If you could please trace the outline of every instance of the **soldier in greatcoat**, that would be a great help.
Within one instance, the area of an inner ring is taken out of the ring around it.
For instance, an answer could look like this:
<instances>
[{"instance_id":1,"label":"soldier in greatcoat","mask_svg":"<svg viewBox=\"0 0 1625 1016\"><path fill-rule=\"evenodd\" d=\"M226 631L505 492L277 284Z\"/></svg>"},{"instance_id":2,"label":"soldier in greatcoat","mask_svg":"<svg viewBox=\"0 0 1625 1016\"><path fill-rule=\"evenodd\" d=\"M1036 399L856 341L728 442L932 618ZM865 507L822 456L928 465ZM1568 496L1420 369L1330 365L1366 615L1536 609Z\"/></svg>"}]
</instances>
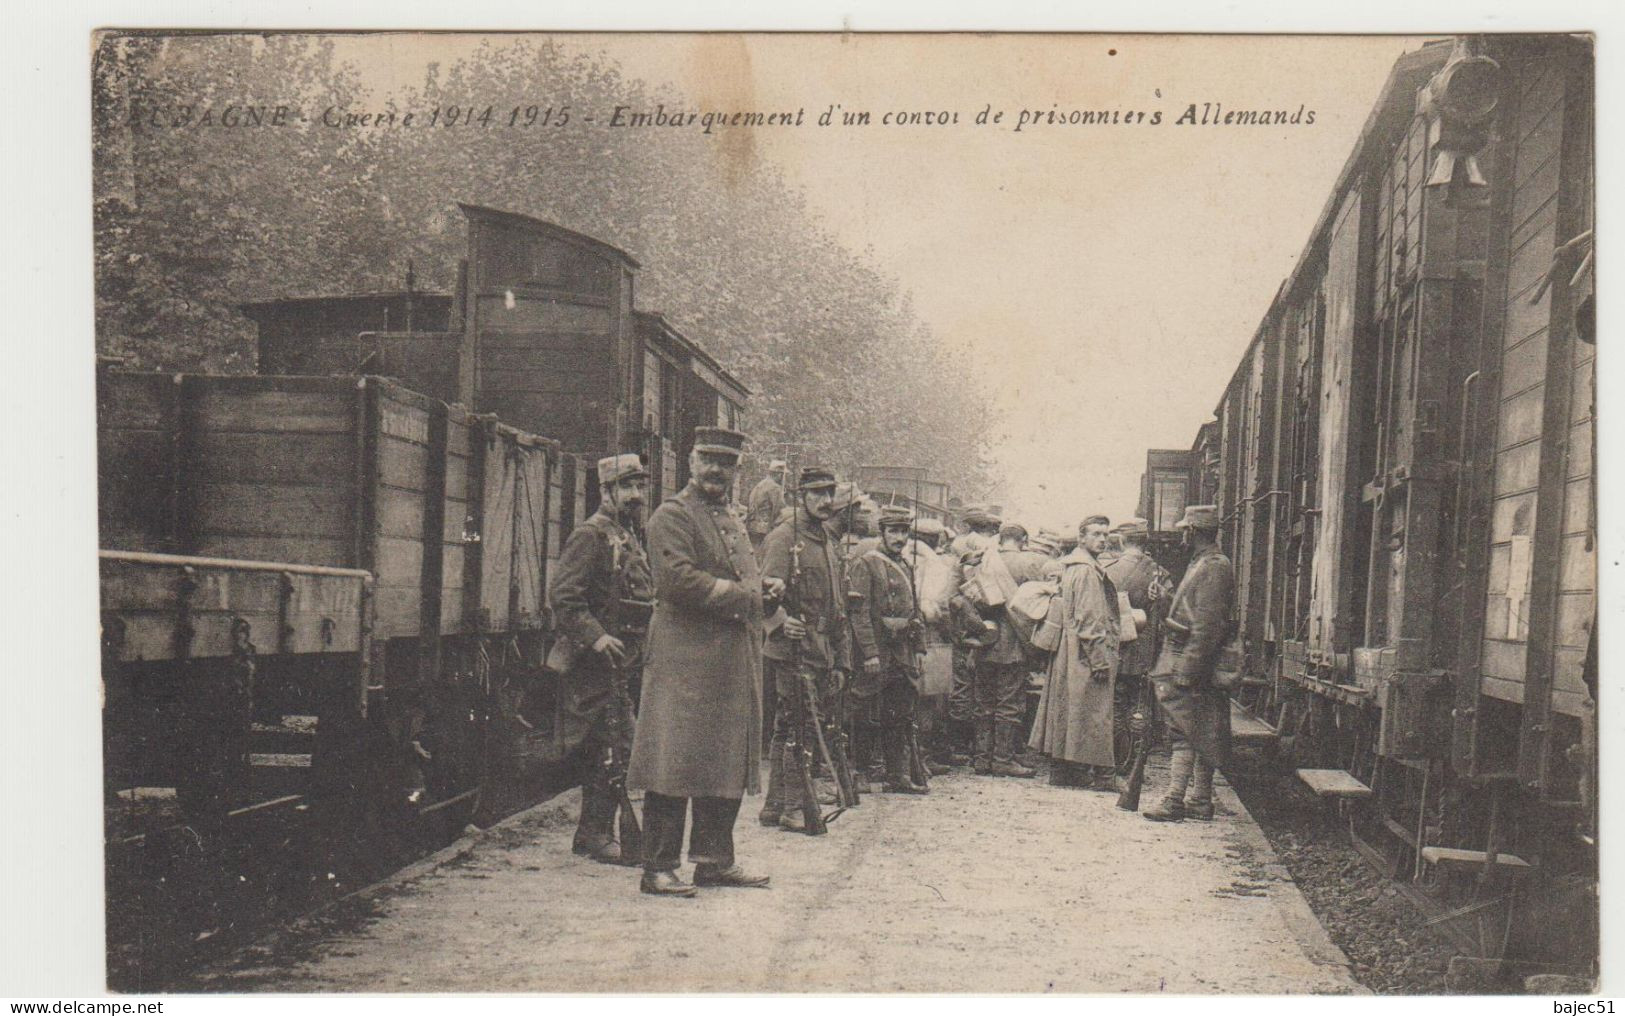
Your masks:
<instances>
[{"instance_id":1,"label":"soldier in greatcoat","mask_svg":"<svg viewBox=\"0 0 1625 1016\"><path fill-rule=\"evenodd\" d=\"M1051 758L1051 783L1063 786L1085 785L1104 790L1111 789L1116 763L1113 744L1113 682L1118 664L1120 621L1116 591L1096 555L1105 548L1110 522L1104 515L1087 518L1080 528L1078 547L1059 561L1063 618L1060 644L1052 657L1029 745Z\"/></svg>"},{"instance_id":2,"label":"soldier in greatcoat","mask_svg":"<svg viewBox=\"0 0 1625 1016\"><path fill-rule=\"evenodd\" d=\"M928 789L911 778L908 753L919 698L916 684L922 671L925 648L923 623L916 600L913 568L905 553L913 516L905 508L888 506L879 510L880 545L866 551L850 563L847 571L855 657L858 661L851 691L866 725L877 730L886 772L885 789L890 792L924 794Z\"/></svg>"},{"instance_id":3,"label":"soldier in greatcoat","mask_svg":"<svg viewBox=\"0 0 1625 1016\"><path fill-rule=\"evenodd\" d=\"M566 743L582 743L591 768L583 784L580 814L572 851L604 863L640 864L641 858L623 856L613 832L618 803L613 781L625 775L614 768L624 765L632 743L633 720L630 690L643 663L643 646L654 598L653 579L640 537L649 474L635 453L605 457L596 464L601 494L600 508L572 531L563 548L548 597L561 635L569 647L571 662L560 678L559 731Z\"/></svg>"},{"instance_id":4,"label":"soldier in greatcoat","mask_svg":"<svg viewBox=\"0 0 1625 1016\"><path fill-rule=\"evenodd\" d=\"M1214 682L1216 666L1227 636L1235 603L1234 567L1216 544L1220 520L1216 505L1187 506L1184 516L1177 524L1191 552L1190 564L1172 599L1166 619L1164 644L1150 676L1160 705L1169 724L1172 747L1169 782L1162 800L1143 813L1151 821L1211 820L1213 816L1213 774L1227 759L1230 737L1229 695Z\"/></svg>"},{"instance_id":5,"label":"soldier in greatcoat","mask_svg":"<svg viewBox=\"0 0 1625 1016\"><path fill-rule=\"evenodd\" d=\"M836 514L837 481L831 470L808 466L800 472L791 506L792 517L776 526L762 546L763 577L784 584L784 617L766 640L764 665L772 670L771 682L777 690L778 706L769 753L769 789L759 821L793 831L807 832L802 810L804 790L803 773L807 750L817 744L811 713L828 701L837 670L849 665L844 577L837 546L840 537L825 526Z\"/></svg>"},{"instance_id":6,"label":"soldier in greatcoat","mask_svg":"<svg viewBox=\"0 0 1625 1016\"><path fill-rule=\"evenodd\" d=\"M1150 529L1145 519L1133 518L1119 525L1117 531L1125 548L1118 558L1105 565L1106 572L1118 592L1126 596L1131 607L1144 615L1144 622L1138 625L1135 639L1121 643L1119 666L1114 688L1116 752L1120 768L1130 757L1136 724L1149 724L1148 675L1156 659L1162 634L1163 619L1173 587L1172 576L1145 551Z\"/></svg>"},{"instance_id":7,"label":"soldier in greatcoat","mask_svg":"<svg viewBox=\"0 0 1625 1016\"><path fill-rule=\"evenodd\" d=\"M744 525L728 501L745 436L725 428L696 427L689 485L656 509L647 526L657 601L651 626L641 705L627 780L629 787L645 790L645 855L641 890L656 895L693 896L695 886L765 887L769 878L747 873L735 864L733 828L744 792L758 790L760 685L764 593L771 602L783 589L762 579ZM694 818L688 856L696 865L692 886L678 875L685 819L691 803Z\"/></svg>"}]
</instances>

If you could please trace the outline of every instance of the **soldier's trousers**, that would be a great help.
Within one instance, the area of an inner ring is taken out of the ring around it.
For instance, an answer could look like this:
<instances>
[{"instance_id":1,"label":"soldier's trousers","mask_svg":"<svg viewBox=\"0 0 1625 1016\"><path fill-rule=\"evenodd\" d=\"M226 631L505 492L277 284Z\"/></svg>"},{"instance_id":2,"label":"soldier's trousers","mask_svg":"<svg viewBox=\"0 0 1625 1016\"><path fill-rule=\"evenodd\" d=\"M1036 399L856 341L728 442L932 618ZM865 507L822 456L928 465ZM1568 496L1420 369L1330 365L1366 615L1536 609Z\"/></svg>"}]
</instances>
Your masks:
<instances>
[{"instance_id":1,"label":"soldier's trousers","mask_svg":"<svg viewBox=\"0 0 1625 1016\"><path fill-rule=\"evenodd\" d=\"M951 721L963 723L972 723L977 715L977 702L975 692L975 668L970 647L956 643L952 649L952 679L950 687L948 716Z\"/></svg>"},{"instance_id":2,"label":"soldier's trousers","mask_svg":"<svg viewBox=\"0 0 1625 1016\"><path fill-rule=\"evenodd\" d=\"M612 772L608 759L612 746L623 763L630 756L634 719L614 693L609 670L603 663L588 658L560 680L557 727L561 741L578 761L582 790L581 810L573 846L579 849L597 849L614 839L613 824L618 806L611 779L624 776L624 772Z\"/></svg>"},{"instance_id":3,"label":"soldier's trousers","mask_svg":"<svg viewBox=\"0 0 1625 1016\"><path fill-rule=\"evenodd\" d=\"M644 806L645 870L649 872L674 871L681 865L681 850L687 814L691 801L694 819L689 842L689 860L697 864L712 864L726 868L734 863L733 829L741 803L741 798L698 797L694 798L673 797L646 790Z\"/></svg>"},{"instance_id":4,"label":"soldier's trousers","mask_svg":"<svg viewBox=\"0 0 1625 1016\"><path fill-rule=\"evenodd\" d=\"M1020 726L1024 717L1028 668L1026 662L1002 663L979 661L974 671L975 688L976 720L979 728L1000 722Z\"/></svg>"},{"instance_id":5,"label":"soldier's trousers","mask_svg":"<svg viewBox=\"0 0 1625 1016\"><path fill-rule=\"evenodd\" d=\"M895 779L906 772L906 768L901 769L918 709L919 693L903 669L889 669L880 676L879 687L870 694L853 697L856 720L875 732L885 762L888 778Z\"/></svg>"}]
</instances>

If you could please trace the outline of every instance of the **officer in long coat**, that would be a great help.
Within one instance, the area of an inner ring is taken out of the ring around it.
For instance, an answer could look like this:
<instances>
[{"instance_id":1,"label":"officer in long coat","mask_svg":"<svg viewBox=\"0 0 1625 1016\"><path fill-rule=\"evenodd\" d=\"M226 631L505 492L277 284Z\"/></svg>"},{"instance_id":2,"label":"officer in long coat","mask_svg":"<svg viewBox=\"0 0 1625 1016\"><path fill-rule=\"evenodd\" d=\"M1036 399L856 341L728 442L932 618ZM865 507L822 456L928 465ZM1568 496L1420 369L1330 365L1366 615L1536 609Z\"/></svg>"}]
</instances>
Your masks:
<instances>
[{"instance_id":1,"label":"officer in long coat","mask_svg":"<svg viewBox=\"0 0 1625 1016\"><path fill-rule=\"evenodd\" d=\"M567 743L584 743L591 769L583 783L581 810L572 851L604 863L639 863L641 858L625 857L612 832L619 801L613 782L620 779L632 741L633 721L629 688L643 662L643 647L655 591L648 561L637 533L641 525L649 475L635 453L602 458L597 465L601 496L600 509L572 531L562 551L548 597L562 637L571 648L571 663L560 678L559 731Z\"/></svg>"},{"instance_id":2,"label":"officer in long coat","mask_svg":"<svg viewBox=\"0 0 1625 1016\"><path fill-rule=\"evenodd\" d=\"M845 607L845 581L835 535L825 525L837 512L835 475L825 468L807 467L800 472L791 509L792 517L776 526L762 546L762 575L783 585L786 615L765 642L765 665L772 669L778 704L769 757L769 790L759 821L794 831L809 831L802 816L804 781L808 750L817 743L810 712L828 701L836 670L850 665ZM805 698L809 679L816 697L810 704Z\"/></svg>"},{"instance_id":3,"label":"officer in long coat","mask_svg":"<svg viewBox=\"0 0 1625 1016\"><path fill-rule=\"evenodd\" d=\"M923 623L916 600L913 566L904 553L913 519L905 508L888 506L879 511L880 544L850 561L847 571L856 669L851 690L864 725L877 728L886 770L885 789L890 792L924 794L928 788L913 779L907 759L919 697L916 685L922 672L925 648Z\"/></svg>"},{"instance_id":4,"label":"officer in long coat","mask_svg":"<svg viewBox=\"0 0 1625 1016\"><path fill-rule=\"evenodd\" d=\"M1156 660L1162 635L1163 619L1173 589L1172 576L1146 552L1145 545L1149 535L1148 522L1135 517L1119 525L1117 531L1125 548L1117 559L1105 564L1106 573L1119 593L1126 596L1131 607L1144 614L1144 622L1138 625L1135 639L1121 643L1119 667L1115 685L1115 735L1119 766L1129 758L1132 742L1131 715L1137 711L1142 713L1141 722L1149 722L1148 675Z\"/></svg>"},{"instance_id":5,"label":"officer in long coat","mask_svg":"<svg viewBox=\"0 0 1625 1016\"><path fill-rule=\"evenodd\" d=\"M1186 817L1210 821L1213 815L1213 773L1227 761L1230 733L1228 694L1214 682L1215 670L1228 633L1235 602L1235 578L1232 564L1217 546L1219 515L1216 505L1189 506L1176 528L1182 529L1192 555L1185 574L1172 599L1167 616L1164 643L1151 675L1159 703L1169 723L1172 743L1169 784L1161 801L1143 814L1151 821L1178 821Z\"/></svg>"},{"instance_id":6,"label":"officer in long coat","mask_svg":"<svg viewBox=\"0 0 1625 1016\"><path fill-rule=\"evenodd\" d=\"M1090 516L1080 528L1079 546L1059 561L1063 620L1060 645L1052 658L1029 744L1052 759L1051 783L1064 786L1091 785L1096 789L1110 789L1116 761L1113 744L1113 682L1118 664L1120 621L1116 593L1096 555L1105 548L1109 521L1103 516Z\"/></svg>"},{"instance_id":7,"label":"officer in long coat","mask_svg":"<svg viewBox=\"0 0 1625 1016\"><path fill-rule=\"evenodd\" d=\"M783 590L762 580L744 527L728 501L745 436L725 428L696 427L689 485L656 509L647 526L657 602L651 626L641 706L627 779L629 788L645 789L645 856L641 891L659 895L693 896L695 886L766 887L768 877L748 874L735 864L733 828L744 792L758 789L760 684L764 592L771 600ZM691 801L694 817L688 857L696 864L693 886L677 875L686 815Z\"/></svg>"}]
</instances>

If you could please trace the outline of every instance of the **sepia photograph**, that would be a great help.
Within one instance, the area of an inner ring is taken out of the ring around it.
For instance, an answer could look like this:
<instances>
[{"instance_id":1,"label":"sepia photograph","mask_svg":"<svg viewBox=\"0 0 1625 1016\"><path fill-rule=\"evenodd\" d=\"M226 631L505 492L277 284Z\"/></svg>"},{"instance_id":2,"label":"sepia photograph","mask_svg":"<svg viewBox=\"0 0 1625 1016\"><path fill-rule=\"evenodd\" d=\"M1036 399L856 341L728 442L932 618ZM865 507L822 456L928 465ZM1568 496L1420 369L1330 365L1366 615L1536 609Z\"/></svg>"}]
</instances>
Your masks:
<instances>
[{"instance_id":1,"label":"sepia photograph","mask_svg":"<svg viewBox=\"0 0 1625 1016\"><path fill-rule=\"evenodd\" d=\"M1595 55L1592 33L1276 34L234 31L104 27L87 40L93 230L95 503L106 985L110 993L1529 995L1587 999L1607 980L1600 930Z\"/></svg>"}]
</instances>

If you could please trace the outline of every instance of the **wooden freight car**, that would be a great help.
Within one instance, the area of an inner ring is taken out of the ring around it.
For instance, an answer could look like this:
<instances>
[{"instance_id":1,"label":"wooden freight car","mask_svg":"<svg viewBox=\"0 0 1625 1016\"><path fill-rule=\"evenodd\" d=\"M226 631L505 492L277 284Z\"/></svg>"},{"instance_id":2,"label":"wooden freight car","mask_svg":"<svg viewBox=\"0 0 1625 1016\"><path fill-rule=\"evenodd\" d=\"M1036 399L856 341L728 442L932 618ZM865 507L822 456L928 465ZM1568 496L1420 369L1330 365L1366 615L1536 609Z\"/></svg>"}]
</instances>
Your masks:
<instances>
[{"instance_id":1,"label":"wooden freight car","mask_svg":"<svg viewBox=\"0 0 1625 1016\"><path fill-rule=\"evenodd\" d=\"M366 373L394 377L407 387L490 414L525 431L548 435L590 462L614 451L644 455L661 493L671 493L685 483L693 428L702 425L740 426L749 392L717 362L660 315L632 309L637 263L629 254L601 241L528 216L463 203L469 234L456 293L397 292L259 301L241 306L259 329L259 365L262 373ZM589 507L596 505L596 488L588 491Z\"/></svg>"},{"instance_id":2,"label":"wooden freight car","mask_svg":"<svg viewBox=\"0 0 1625 1016\"><path fill-rule=\"evenodd\" d=\"M107 550L256 562L295 577L323 568L370 576L366 659L353 664L369 675L364 694L353 699L354 719L372 714L388 727L397 747L428 762L414 775L430 799L464 795L477 788L485 765L483 739L492 661L507 650L540 658L547 574L566 533L584 509L583 470L555 444L373 377L222 377L109 371L100 380L100 513L102 543ZM254 698L262 721L283 724L275 702L309 692L323 677L302 642L286 642L277 626L262 634L249 623L262 673ZM285 694L268 692L271 673L285 686ZM344 725L353 717L332 713L332 723Z\"/></svg>"},{"instance_id":3,"label":"wooden freight car","mask_svg":"<svg viewBox=\"0 0 1625 1016\"><path fill-rule=\"evenodd\" d=\"M1347 769L1375 791L1371 825L1416 878L1476 857L1488 879L1499 856L1551 873L1584 873L1594 820L1595 495L1592 483L1593 354L1585 330L1592 283L1586 270L1592 223L1592 56L1589 40L1554 36L1454 40L1405 55L1396 64L1291 276L1283 283L1196 447L1217 451L1216 499L1225 521L1221 539L1237 570L1238 623L1250 684L1244 693L1314 765ZM1526 913L1513 948L1552 955L1540 930L1575 926ZM1557 880L1557 912L1573 903L1572 885Z\"/></svg>"}]
</instances>

